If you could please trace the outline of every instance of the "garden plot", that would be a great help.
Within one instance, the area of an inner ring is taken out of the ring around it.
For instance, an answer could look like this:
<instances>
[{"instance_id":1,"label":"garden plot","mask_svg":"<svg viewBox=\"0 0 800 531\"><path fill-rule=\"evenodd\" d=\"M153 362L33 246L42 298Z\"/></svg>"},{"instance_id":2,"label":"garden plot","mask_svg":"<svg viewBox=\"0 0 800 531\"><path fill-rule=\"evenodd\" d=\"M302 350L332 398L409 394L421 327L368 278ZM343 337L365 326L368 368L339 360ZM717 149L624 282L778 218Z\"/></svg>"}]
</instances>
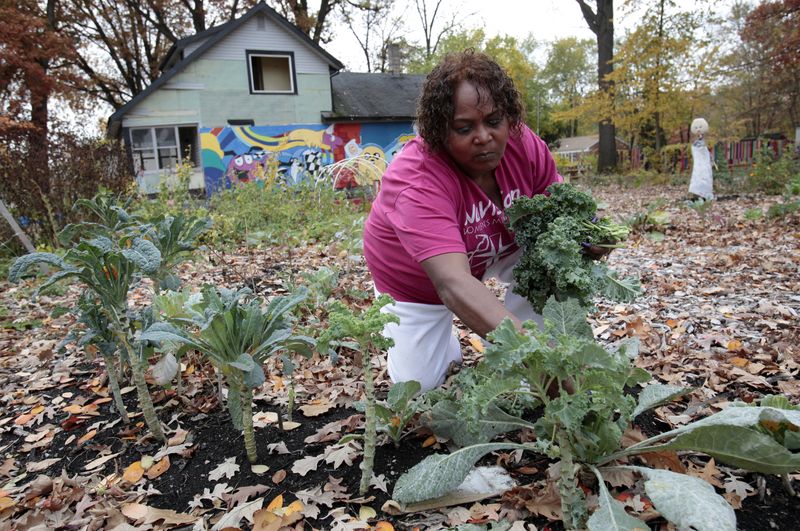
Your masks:
<instances>
[{"instance_id":1,"label":"garden plot","mask_svg":"<svg viewBox=\"0 0 800 531\"><path fill-rule=\"evenodd\" d=\"M362 440L341 438L364 432L364 415L353 407L363 394L362 351L341 347L337 361L317 352L308 359L296 356L290 379L281 359L266 359L263 381L253 392L255 441L259 467L248 464L241 432L229 421L213 368L192 352L180 360L181 388L160 389L148 376L155 409L165 428L165 444L149 436L132 388L122 383L121 396L132 418L127 425L118 418L100 353L71 346L62 354L55 348L76 322L68 310L76 305L80 289L72 285L31 300L32 280L18 285L2 284L5 311L0 337L2 384L0 522L22 528L68 526L102 528L210 527L356 529L417 526L432 528L517 520L516 530L545 526L548 518L563 518L556 491L545 481L551 461L542 454L498 447L479 464L500 463L519 485L501 497L407 514L385 505L402 475L428 455L446 453L449 445L413 420L396 448L388 436L379 437L369 491L359 495ZM797 215L774 220L746 219L745 212L780 201L775 197L743 197L719 201L702 211L685 206L681 191L661 188L625 191L598 189L594 195L607 203L606 213L619 220L658 211L662 223L642 223L627 247L613 251L608 263L623 274L639 276L645 292L631 304L601 302L589 319L595 339L608 347L636 337L639 341L638 365L664 384L694 388L678 401L658 406L625 441L629 445L727 409L735 400L753 404L766 394L783 395L796 404L800 398L797 381L800 241ZM183 285L198 289L204 282L233 289L246 286L265 298L287 295L297 284L306 284L311 294L300 321L311 332L326 329L328 300L337 300L357 312L369 307L371 290L363 263L349 258L350 253L334 244L327 246L259 249L215 256L215 265L199 258L178 268ZM701 454L663 451L628 464L658 470L679 470L705 481L737 511L739 529L762 529L770 519L778 529L792 527L800 515L777 475L746 473ZM616 501L653 527L663 525L646 493L620 479L607 495L593 487L607 513L619 515ZM473 335L461 330L467 366L474 366L486 353ZM384 358L371 358L378 399L388 399ZM514 445L531 444L530 431L509 435Z\"/></svg>"}]
</instances>

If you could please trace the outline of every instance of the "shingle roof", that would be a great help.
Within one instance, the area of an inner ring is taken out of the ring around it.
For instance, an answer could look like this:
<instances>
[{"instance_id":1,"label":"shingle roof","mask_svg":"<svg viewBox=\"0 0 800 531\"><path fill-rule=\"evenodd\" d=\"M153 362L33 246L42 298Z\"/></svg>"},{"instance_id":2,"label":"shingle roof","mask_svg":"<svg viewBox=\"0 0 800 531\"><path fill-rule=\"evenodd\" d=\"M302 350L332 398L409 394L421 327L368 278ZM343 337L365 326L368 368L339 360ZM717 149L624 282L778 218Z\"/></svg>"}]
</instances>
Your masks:
<instances>
[{"instance_id":1,"label":"shingle roof","mask_svg":"<svg viewBox=\"0 0 800 531\"><path fill-rule=\"evenodd\" d=\"M571 137L560 139L560 145L556 152L589 151L592 147L598 143L599 139L598 135L585 136Z\"/></svg>"},{"instance_id":2,"label":"shingle roof","mask_svg":"<svg viewBox=\"0 0 800 531\"><path fill-rule=\"evenodd\" d=\"M414 120L416 112L416 104L425 80L425 75L403 75L383 73L363 73L339 72L331 77L332 87L333 113L323 113L324 121L347 120Z\"/></svg>"}]
</instances>

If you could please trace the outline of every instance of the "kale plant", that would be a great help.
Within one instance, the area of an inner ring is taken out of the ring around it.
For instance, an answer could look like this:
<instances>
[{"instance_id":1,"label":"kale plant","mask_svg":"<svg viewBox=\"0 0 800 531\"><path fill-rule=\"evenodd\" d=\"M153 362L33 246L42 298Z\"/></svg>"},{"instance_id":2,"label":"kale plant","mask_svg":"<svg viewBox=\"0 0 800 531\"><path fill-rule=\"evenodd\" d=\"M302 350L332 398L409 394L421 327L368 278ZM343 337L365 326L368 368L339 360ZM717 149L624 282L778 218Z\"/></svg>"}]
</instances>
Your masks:
<instances>
[{"instance_id":1,"label":"kale plant","mask_svg":"<svg viewBox=\"0 0 800 531\"><path fill-rule=\"evenodd\" d=\"M631 457L648 452L673 451L703 452L726 464L762 473L786 474L800 469L800 456L791 437L774 437L800 429L800 411L776 408L777 402L764 403L759 407L731 407L706 418L622 448L622 435L637 415L684 394L690 390L656 384L647 385L635 399L626 389L651 380L647 372L634 366L632 360L637 354L637 343L630 340L611 352L595 343L577 301L558 302L550 298L544 310L545 330L528 321L521 332L507 319L488 336L491 343L482 362L474 369L464 369L455 390L425 413L423 422L437 433L465 446L450 454L429 456L396 481L392 498L407 505L439 497L457 488L480 458L493 451L521 449L558 459L560 474L557 480L565 528L594 530L647 528L646 524L627 514L607 490L603 479L618 469L630 470L644 477L644 489L658 511L680 529L713 530L736 530L735 514L730 505L703 480L664 470L657 470L629 464ZM523 428L532 429L538 439L533 443L493 442L494 436ZM596 476L599 505L592 514L583 489L593 486L581 481L588 474ZM537 403L543 412L536 422L527 421L522 413ZM528 405L521 411L514 411L520 402Z\"/></svg>"},{"instance_id":2,"label":"kale plant","mask_svg":"<svg viewBox=\"0 0 800 531\"><path fill-rule=\"evenodd\" d=\"M603 262L594 260L582 251L588 245L603 247L616 247L627 238L629 231L626 226L617 224L607 218L596 219L597 205L590 195L580 191L568 184L556 183L548 187L549 196L519 197L507 211L508 223L524 253L514 271L515 291L529 300L535 310L541 313L548 298L553 296L560 301L575 297L584 307L590 305L593 296L599 293L611 299L625 302L633 299L640 291L638 280L620 279Z\"/></svg>"}]
</instances>

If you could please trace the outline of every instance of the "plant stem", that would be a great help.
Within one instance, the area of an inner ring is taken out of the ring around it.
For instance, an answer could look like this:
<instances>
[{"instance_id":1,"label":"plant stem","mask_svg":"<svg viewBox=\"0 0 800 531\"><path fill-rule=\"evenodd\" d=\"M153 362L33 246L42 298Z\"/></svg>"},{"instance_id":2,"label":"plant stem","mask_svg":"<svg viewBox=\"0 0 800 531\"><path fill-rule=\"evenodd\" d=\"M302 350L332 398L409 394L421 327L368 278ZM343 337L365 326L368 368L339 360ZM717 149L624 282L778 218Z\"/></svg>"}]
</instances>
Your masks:
<instances>
[{"instance_id":1,"label":"plant stem","mask_svg":"<svg viewBox=\"0 0 800 531\"><path fill-rule=\"evenodd\" d=\"M160 441L167 441L162 428L154 407L145 378L144 360L142 360L129 349L131 357L133 379L135 384L140 405L146 424L153 435Z\"/></svg>"},{"instance_id":2,"label":"plant stem","mask_svg":"<svg viewBox=\"0 0 800 531\"><path fill-rule=\"evenodd\" d=\"M367 347L362 358L365 386L365 425L363 459L361 465L362 475L359 490L361 496L365 495L369 489L370 483L372 478L376 443L376 412L375 407L374 384L371 366L371 349ZM361 344L368 344L367 341L360 341Z\"/></svg>"},{"instance_id":3,"label":"plant stem","mask_svg":"<svg viewBox=\"0 0 800 531\"><path fill-rule=\"evenodd\" d=\"M288 392L287 415L287 421L292 422L292 418L295 401L295 389L293 376L290 376L290 384Z\"/></svg>"},{"instance_id":4,"label":"plant stem","mask_svg":"<svg viewBox=\"0 0 800 531\"><path fill-rule=\"evenodd\" d=\"M245 445L248 461L252 464L256 463L258 459L254 434L252 404L252 389L245 385L241 390L241 398L242 418L243 432Z\"/></svg>"},{"instance_id":5,"label":"plant stem","mask_svg":"<svg viewBox=\"0 0 800 531\"><path fill-rule=\"evenodd\" d=\"M587 516L587 508L584 494L578 483L577 473L580 467L573 463L571 446L567 435L559 429L558 438L558 444L561 452L560 473L558 484L561 501L564 528L568 530L584 529Z\"/></svg>"},{"instance_id":6,"label":"plant stem","mask_svg":"<svg viewBox=\"0 0 800 531\"><path fill-rule=\"evenodd\" d=\"M124 423L129 423L129 418L122 398L115 368L111 356L104 355L103 357L105 364L112 393L115 405Z\"/></svg>"}]
</instances>

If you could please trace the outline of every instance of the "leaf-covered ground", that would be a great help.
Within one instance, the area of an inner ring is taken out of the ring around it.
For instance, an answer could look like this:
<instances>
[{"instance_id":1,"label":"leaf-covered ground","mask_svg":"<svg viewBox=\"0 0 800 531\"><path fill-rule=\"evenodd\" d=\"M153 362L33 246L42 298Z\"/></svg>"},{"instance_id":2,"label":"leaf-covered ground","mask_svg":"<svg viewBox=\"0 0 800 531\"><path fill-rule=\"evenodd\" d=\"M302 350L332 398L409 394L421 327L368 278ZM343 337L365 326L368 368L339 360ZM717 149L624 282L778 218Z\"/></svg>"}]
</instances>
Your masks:
<instances>
[{"instance_id":1,"label":"leaf-covered ground","mask_svg":"<svg viewBox=\"0 0 800 531\"><path fill-rule=\"evenodd\" d=\"M491 459L506 466L521 486L503 497L398 516L385 504L397 477L427 454L447 447L420 429L406 438L398 449L388 443L378 448L374 486L366 498L358 497L360 446L357 441L339 444L340 436L361 431L364 418L351 407L362 393L360 364L346 354L335 363L319 356L302 363L295 376L296 403L291 423L284 417L282 432L275 421L288 407L288 384L277 367L268 367L268 381L256 395L255 420L260 463L268 469L251 468L246 459L241 437L231 426L217 396L214 372L197 358L184 359L181 391L152 389L161 420L167 426L169 445L161 445L148 438L140 416L124 426L113 410L101 359L70 345L60 354L56 347L75 322L71 310L80 288L70 285L31 301L34 282L0 285L0 529L139 529L158 528L337 529L444 528L465 523L488 523L503 518L516 522L514 529L546 528L547 517L557 517L558 502L542 483L548 462L531 456L499 455ZM642 431L661 431L709 414L735 400L750 401L765 394L784 394L797 404L800 398L797 376L800 359L800 223L797 215L775 220L746 220L745 213L780 201L780 197L724 197L704 213L685 206L684 190L660 187L623 191L606 187L593 191L618 220L645 213L658 200L671 221L657 228L664 238L637 232L627 248L615 251L609 259L613 268L641 277L646 294L631 305L599 304L591 322L599 341L610 343L635 335L643 342L640 364L664 382L696 388L684 401L657 409ZM343 245L336 244L247 250L235 254L215 252L182 268L183 281L194 288L206 282L232 287L246 285L265 295L284 293L287 285L303 282L304 274L326 266L341 272L331 297L353 305L367 305L371 287L363 262ZM710 481L737 509L740 529L792 528L800 518L796 502L775 479L745 474L696 456L652 456L651 466L676 467ZM467 365L478 359L476 336L461 330ZM647 503L634 488L620 497L634 510L648 514ZM374 367L380 392L388 390L384 360L376 360ZM324 312L312 308L303 319L308 326L324 327ZM125 388L128 411L136 411L135 391Z\"/></svg>"}]
</instances>

